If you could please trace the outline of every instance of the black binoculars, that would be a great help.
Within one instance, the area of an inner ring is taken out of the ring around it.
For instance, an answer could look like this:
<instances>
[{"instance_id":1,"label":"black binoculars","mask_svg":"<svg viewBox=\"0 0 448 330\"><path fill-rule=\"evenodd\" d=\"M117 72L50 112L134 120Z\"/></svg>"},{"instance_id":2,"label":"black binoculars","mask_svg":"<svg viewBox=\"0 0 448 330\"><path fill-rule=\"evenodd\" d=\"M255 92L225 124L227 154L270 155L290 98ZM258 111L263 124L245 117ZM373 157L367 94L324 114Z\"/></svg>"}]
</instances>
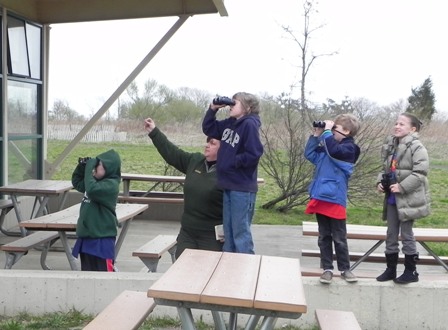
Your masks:
<instances>
[{"instance_id":1,"label":"black binoculars","mask_svg":"<svg viewBox=\"0 0 448 330\"><path fill-rule=\"evenodd\" d=\"M213 102L214 105L227 105L231 106L235 105L235 101L232 99L228 97L223 96L219 96L219 97L214 98L212 102Z\"/></svg>"},{"instance_id":2,"label":"black binoculars","mask_svg":"<svg viewBox=\"0 0 448 330\"><path fill-rule=\"evenodd\" d=\"M319 128L325 128L326 124L324 121L313 121L312 125L314 126L312 127Z\"/></svg>"},{"instance_id":3,"label":"black binoculars","mask_svg":"<svg viewBox=\"0 0 448 330\"><path fill-rule=\"evenodd\" d=\"M318 128L324 128L326 127L326 123L323 121L313 121L313 124L312 122L313 127ZM336 125L335 124L332 128L332 129L336 129Z\"/></svg>"},{"instance_id":4,"label":"black binoculars","mask_svg":"<svg viewBox=\"0 0 448 330\"><path fill-rule=\"evenodd\" d=\"M390 186L397 183L394 173L388 172L390 173L386 173L382 174L382 176L381 183L385 192L390 192Z\"/></svg>"},{"instance_id":5,"label":"black binoculars","mask_svg":"<svg viewBox=\"0 0 448 330\"><path fill-rule=\"evenodd\" d=\"M90 158L91 160L91 157L79 157L78 160L78 164L83 165L85 165Z\"/></svg>"}]
</instances>

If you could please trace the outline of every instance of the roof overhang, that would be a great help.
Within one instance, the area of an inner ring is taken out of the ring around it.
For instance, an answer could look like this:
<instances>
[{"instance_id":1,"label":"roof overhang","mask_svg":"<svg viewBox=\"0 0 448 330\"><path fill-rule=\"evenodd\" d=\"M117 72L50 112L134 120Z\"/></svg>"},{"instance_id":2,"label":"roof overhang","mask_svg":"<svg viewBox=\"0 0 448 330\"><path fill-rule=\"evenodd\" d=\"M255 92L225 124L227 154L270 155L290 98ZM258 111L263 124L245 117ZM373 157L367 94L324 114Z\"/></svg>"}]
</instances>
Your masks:
<instances>
[{"instance_id":1,"label":"roof overhang","mask_svg":"<svg viewBox=\"0 0 448 330\"><path fill-rule=\"evenodd\" d=\"M222 16L227 16L228 14L224 4L224 0L115 0L0 0L0 6L25 18L40 24L67 23L110 20L129 19L159 17L207 14L219 13Z\"/></svg>"}]
</instances>

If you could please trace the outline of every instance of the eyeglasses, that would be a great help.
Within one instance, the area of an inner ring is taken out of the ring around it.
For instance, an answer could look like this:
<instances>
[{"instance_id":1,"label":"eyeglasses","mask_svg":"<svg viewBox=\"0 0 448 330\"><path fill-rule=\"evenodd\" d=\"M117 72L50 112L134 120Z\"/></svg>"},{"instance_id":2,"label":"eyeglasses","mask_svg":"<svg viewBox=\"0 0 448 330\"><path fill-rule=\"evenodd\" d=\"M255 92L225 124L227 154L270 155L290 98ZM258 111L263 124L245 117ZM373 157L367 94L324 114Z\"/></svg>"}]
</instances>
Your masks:
<instances>
[{"instance_id":1,"label":"eyeglasses","mask_svg":"<svg viewBox=\"0 0 448 330\"><path fill-rule=\"evenodd\" d=\"M333 126L332 131L334 131L340 134L345 137L349 136L348 135L343 133L336 129L336 126Z\"/></svg>"}]
</instances>

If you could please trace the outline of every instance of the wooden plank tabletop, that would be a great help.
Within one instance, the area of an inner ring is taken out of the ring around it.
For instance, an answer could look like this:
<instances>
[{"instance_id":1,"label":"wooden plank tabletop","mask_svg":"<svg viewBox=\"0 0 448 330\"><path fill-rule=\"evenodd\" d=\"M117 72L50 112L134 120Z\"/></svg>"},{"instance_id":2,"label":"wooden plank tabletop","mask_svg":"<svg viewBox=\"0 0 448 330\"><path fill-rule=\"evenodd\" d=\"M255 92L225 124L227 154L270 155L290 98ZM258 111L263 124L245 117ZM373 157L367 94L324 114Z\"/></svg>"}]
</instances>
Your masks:
<instances>
[{"instance_id":1,"label":"wooden plank tabletop","mask_svg":"<svg viewBox=\"0 0 448 330\"><path fill-rule=\"evenodd\" d=\"M379 226L359 225L347 224L347 238L352 239L379 240L385 240L386 238L387 226ZM417 241L428 242L448 242L448 229L434 228L419 228L413 227L414 236ZM319 236L317 222L302 222L303 235L308 236Z\"/></svg>"},{"instance_id":2,"label":"wooden plank tabletop","mask_svg":"<svg viewBox=\"0 0 448 330\"><path fill-rule=\"evenodd\" d=\"M186 249L176 261L163 275L163 276L152 285L148 291L148 296L154 298L170 299L180 301L200 302L200 297L211 276L214 272L217 265L223 253L200 250L196 250Z\"/></svg>"},{"instance_id":3,"label":"wooden plank tabletop","mask_svg":"<svg viewBox=\"0 0 448 330\"><path fill-rule=\"evenodd\" d=\"M307 312L307 307L301 279L300 262L296 259L233 253L186 249L179 258L158 281L153 284L148 291L149 297L178 302L191 302L198 303L202 306L215 306L248 310L269 311L292 313L296 315Z\"/></svg>"},{"instance_id":4,"label":"wooden plank tabletop","mask_svg":"<svg viewBox=\"0 0 448 330\"><path fill-rule=\"evenodd\" d=\"M71 181L57 180L41 180L32 179L24 181L7 185L0 187L0 192L7 193L12 193L20 195L25 195L48 194L46 195L59 194L71 190L73 187Z\"/></svg>"},{"instance_id":5,"label":"wooden plank tabletop","mask_svg":"<svg viewBox=\"0 0 448 330\"><path fill-rule=\"evenodd\" d=\"M301 278L301 272L299 259L286 258L282 257L262 256L258 279L257 290L254 301L254 307L261 309L298 313L307 313L307 308L306 301Z\"/></svg>"},{"instance_id":6,"label":"wooden plank tabletop","mask_svg":"<svg viewBox=\"0 0 448 330\"><path fill-rule=\"evenodd\" d=\"M200 302L205 303L209 303L228 306L253 307L253 301L257 287L257 275L259 271L261 255L250 255L234 253L223 253L220 261L214 273L203 292L201 297Z\"/></svg>"},{"instance_id":7,"label":"wooden plank tabletop","mask_svg":"<svg viewBox=\"0 0 448 330\"><path fill-rule=\"evenodd\" d=\"M153 175L140 174L128 173L122 173L121 176L122 180L133 180L138 181L159 182L171 182L184 183L185 179L185 176L175 176Z\"/></svg>"},{"instance_id":8,"label":"wooden plank tabletop","mask_svg":"<svg viewBox=\"0 0 448 330\"><path fill-rule=\"evenodd\" d=\"M28 229L39 230L58 230L75 231L79 215L80 203L79 203L57 212L53 213L29 220L20 222L20 226ZM137 204L117 204L116 211L117 218L120 223L128 220L139 214L148 208L148 204Z\"/></svg>"},{"instance_id":9,"label":"wooden plank tabletop","mask_svg":"<svg viewBox=\"0 0 448 330\"><path fill-rule=\"evenodd\" d=\"M144 174L126 173L122 173L121 176L122 180L131 181L137 181L158 182L167 182L184 183L185 179L185 176L174 176L154 175ZM258 178L257 180L258 184L264 184L265 180L262 178Z\"/></svg>"}]
</instances>

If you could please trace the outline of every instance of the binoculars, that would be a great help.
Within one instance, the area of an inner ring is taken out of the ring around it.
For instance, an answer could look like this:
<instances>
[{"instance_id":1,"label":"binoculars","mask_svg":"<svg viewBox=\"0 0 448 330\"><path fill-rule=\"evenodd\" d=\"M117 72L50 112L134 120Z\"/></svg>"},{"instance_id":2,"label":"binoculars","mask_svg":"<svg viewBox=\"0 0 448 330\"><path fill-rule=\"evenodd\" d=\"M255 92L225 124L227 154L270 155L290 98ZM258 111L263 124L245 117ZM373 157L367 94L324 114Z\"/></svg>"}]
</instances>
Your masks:
<instances>
[{"instance_id":1,"label":"binoculars","mask_svg":"<svg viewBox=\"0 0 448 330\"><path fill-rule=\"evenodd\" d=\"M212 102L213 102L214 105L227 105L231 106L235 105L235 101L232 99L228 97L223 96L219 96L219 97L214 98Z\"/></svg>"},{"instance_id":2,"label":"binoculars","mask_svg":"<svg viewBox=\"0 0 448 330\"><path fill-rule=\"evenodd\" d=\"M85 165L90 158L91 160L91 157L79 157L78 160L78 164L83 165Z\"/></svg>"}]
</instances>

